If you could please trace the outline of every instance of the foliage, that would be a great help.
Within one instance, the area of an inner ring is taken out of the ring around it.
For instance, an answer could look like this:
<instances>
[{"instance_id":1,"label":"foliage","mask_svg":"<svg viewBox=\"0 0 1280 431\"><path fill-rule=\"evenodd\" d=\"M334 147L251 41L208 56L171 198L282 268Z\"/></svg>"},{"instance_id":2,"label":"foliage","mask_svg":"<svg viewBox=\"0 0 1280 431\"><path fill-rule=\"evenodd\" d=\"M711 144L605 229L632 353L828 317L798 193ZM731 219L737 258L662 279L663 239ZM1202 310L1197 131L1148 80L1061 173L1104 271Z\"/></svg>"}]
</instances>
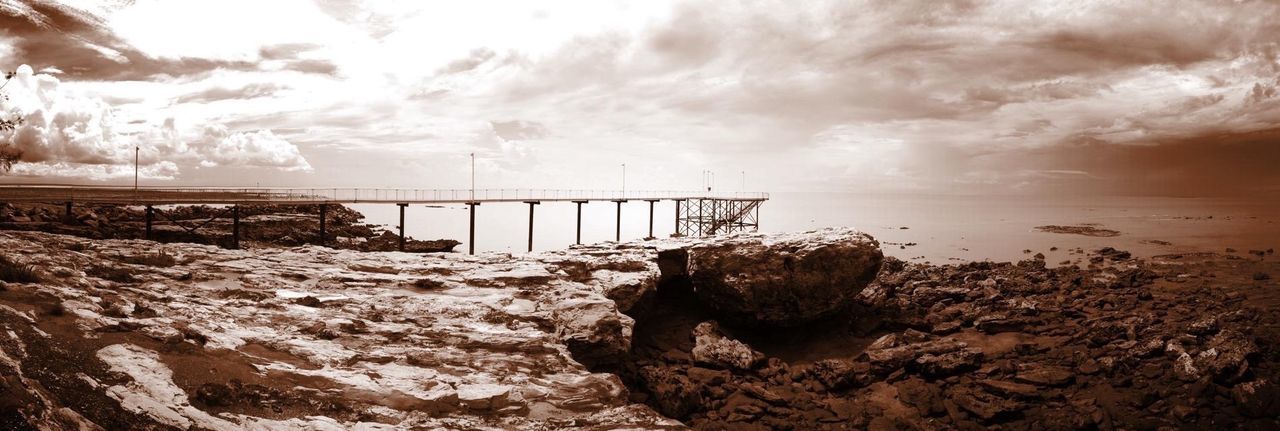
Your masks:
<instances>
[{"instance_id":1,"label":"foliage","mask_svg":"<svg viewBox=\"0 0 1280 431\"><path fill-rule=\"evenodd\" d=\"M0 144L0 172L9 172L12 168L13 164L20 160L23 152L8 144ZM0 132L7 132L12 131L24 121L21 117L7 118L0 117ZM0 84L0 90L15 76L15 72L9 71L5 73L5 80L3 84ZM8 100L8 96L0 93L4 100Z\"/></svg>"},{"instance_id":2,"label":"foliage","mask_svg":"<svg viewBox=\"0 0 1280 431\"><path fill-rule=\"evenodd\" d=\"M157 267L171 267L177 264L176 258L162 250L153 254L141 254L121 257L119 260L126 263Z\"/></svg>"},{"instance_id":3,"label":"foliage","mask_svg":"<svg viewBox=\"0 0 1280 431\"><path fill-rule=\"evenodd\" d=\"M107 266L94 266L86 270L86 274L90 276L121 283L130 283L138 281L130 269L121 267Z\"/></svg>"}]
</instances>

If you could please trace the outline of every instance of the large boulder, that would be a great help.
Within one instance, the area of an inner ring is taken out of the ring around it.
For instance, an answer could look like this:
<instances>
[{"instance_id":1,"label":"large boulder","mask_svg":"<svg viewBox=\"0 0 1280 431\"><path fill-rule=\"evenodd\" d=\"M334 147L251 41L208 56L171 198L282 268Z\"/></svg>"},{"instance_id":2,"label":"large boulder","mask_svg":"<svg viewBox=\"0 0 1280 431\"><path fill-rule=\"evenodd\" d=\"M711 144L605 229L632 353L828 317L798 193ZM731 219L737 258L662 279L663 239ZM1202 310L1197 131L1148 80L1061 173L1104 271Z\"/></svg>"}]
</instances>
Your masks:
<instances>
[{"instance_id":1,"label":"large boulder","mask_svg":"<svg viewBox=\"0 0 1280 431\"><path fill-rule=\"evenodd\" d=\"M848 228L830 228L800 233L762 235L754 233L734 235L697 242L687 249L687 267L689 279L698 298L727 321L741 325L780 326L796 326L829 316L848 307L859 293L875 278L883 259L879 243L867 234Z\"/></svg>"}]
</instances>

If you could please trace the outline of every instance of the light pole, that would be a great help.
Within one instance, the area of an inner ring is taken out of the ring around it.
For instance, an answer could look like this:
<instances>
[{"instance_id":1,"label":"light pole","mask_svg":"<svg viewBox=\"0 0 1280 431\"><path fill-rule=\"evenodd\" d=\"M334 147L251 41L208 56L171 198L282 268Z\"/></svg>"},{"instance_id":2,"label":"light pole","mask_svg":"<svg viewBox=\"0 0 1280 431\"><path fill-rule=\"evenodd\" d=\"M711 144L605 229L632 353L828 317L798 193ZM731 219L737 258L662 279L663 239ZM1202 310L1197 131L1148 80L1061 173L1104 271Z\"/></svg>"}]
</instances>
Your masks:
<instances>
[{"instance_id":1,"label":"light pole","mask_svg":"<svg viewBox=\"0 0 1280 431\"><path fill-rule=\"evenodd\" d=\"M139 162L140 146L135 146L135 185L134 189L135 193L135 200L137 200L139 180L138 182L139 174Z\"/></svg>"},{"instance_id":2,"label":"light pole","mask_svg":"<svg viewBox=\"0 0 1280 431\"><path fill-rule=\"evenodd\" d=\"M622 196L619 197L621 198L625 198L626 173L626 165L624 162L622 165L621 163L622 171Z\"/></svg>"},{"instance_id":3,"label":"light pole","mask_svg":"<svg viewBox=\"0 0 1280 431\"><path fill-rule=\"evenodd\" d=\"M471 183L470 200L473 201L475 200L475 157L474 153L470 153L471 169Z\"/></svg>"},{"instance_id":4,"label":"light pole","mask_svg":"<svg viewBox=\"0 0 1280 431\"><path fill-rule=\"evenodd\" d=\"M741 184L741 188L742 192L745 192L746 191L745 184L745 170L741 172L742 176Z\"/></svg>"}]
</instances>

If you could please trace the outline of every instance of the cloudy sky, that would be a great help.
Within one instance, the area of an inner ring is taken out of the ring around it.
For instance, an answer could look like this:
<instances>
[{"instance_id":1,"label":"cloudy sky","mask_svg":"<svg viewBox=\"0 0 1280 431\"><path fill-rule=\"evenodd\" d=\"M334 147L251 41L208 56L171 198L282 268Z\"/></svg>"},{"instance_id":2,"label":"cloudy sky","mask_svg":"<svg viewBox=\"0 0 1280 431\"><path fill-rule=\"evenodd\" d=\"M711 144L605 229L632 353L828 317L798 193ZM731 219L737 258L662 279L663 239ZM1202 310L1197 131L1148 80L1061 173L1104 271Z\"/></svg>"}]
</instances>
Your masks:
<instances>
[{"instance_id":1,"label":"cloudy sky","mask_svg":"<svg viewBox=\"0 0 1280 431\"><path fill-rule=\"evenodd\" d=\"M1270 1L1089 2L879 1L463 1L274 0L49 2L0 0L0 69L16 73L4 86L3 112L26 119L21 128L0 134L0 143L23 151L23 162L0 181L132 182L134 147L138 146L145 184L366 186L468 188L468 153L476 153L479 187L617 188L625 162L629 189L689 189L701 186L703 170L715 170L718 189L751 189L778 191L807 189L943 193L1099 193L1209 195L1280 192L1280 6Z\"/></svg>"}]
</instances>

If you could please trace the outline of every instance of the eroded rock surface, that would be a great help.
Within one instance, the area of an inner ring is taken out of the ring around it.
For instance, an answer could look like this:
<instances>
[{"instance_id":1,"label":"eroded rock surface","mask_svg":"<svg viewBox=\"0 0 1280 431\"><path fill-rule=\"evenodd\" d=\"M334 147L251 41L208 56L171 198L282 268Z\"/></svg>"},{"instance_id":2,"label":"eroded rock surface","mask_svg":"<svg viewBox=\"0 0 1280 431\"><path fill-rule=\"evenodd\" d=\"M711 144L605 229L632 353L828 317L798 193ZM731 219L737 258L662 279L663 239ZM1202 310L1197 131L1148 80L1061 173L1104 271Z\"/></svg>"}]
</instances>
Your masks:
<instances>
[{"instance_id":1,"label":"eroded rock surface","mask_svg":"<svg viewBox=\"0 0 1280 431\"><path fill-rule=\"evenodd\" d=\"M680 425L628 400L628 391L615 375L591 372L581 363L608 359L629 351L633 321L616 306L632 307L654 288L658 274L655 248L602 247L523 256L492 254L479 256L367 253L312 247L248 252L198 245L119 240L94 241L41 233L0 232L0 247L9 258L36 269L38 283L6 283L0 291L0 388L3 423L24 421L61 430L79 422L109 429L401 429L419 427L425 429L620 427L663 429Z\"/></svg>"}]
</instances>

